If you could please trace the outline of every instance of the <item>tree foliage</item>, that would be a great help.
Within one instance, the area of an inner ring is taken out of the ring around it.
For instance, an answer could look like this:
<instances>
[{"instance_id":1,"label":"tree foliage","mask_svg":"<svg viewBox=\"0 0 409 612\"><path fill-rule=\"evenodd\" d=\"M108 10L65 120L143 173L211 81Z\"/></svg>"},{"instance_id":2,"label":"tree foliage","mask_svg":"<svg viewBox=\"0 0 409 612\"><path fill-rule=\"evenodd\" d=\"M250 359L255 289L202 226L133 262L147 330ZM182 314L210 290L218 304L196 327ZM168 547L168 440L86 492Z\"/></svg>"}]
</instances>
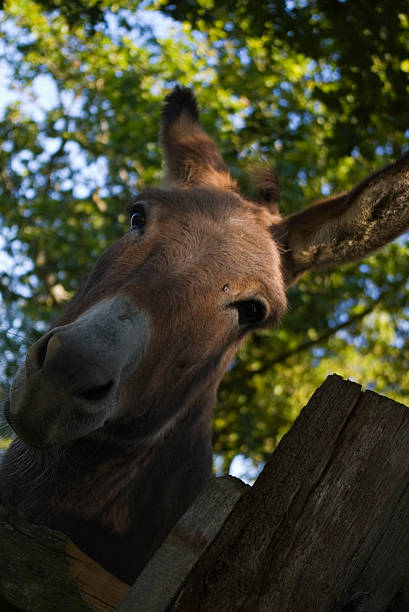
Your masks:
<instances>
[{"instance_id":1,"label":"tree foliage","mask_svg":"<svg viewBox=\"0 0 409 612\"><path fill-rule=\"evenodd\" d=\"M405 149L409 124L409 19L406 2L327 2L323 0L260 3L252 0L218 3L208 0L177 2L65 2L10 0L3 9L0 31L3 73L13 85L0 120L0 223L3 254L0 281L2 301L0 342L4 377L7 381L27 346L45 330L105 246L125 232L125 207L139 188L160 182L161 158L158 143L158 118L162 97L176 82L194 87L207 131L216 139L229 166L246 193L251 193L251 162L265 157L276 165L283 186L282 211L287 214L326 194L346 188ZM215 416L215 449L227 466L238 452L257 462L265 458L326 374L335 371L407 403L409 399L409 312L407 308L409 264L405 237L364 261L306 276L290 293L290 309L279 331L257 333L245 346L222 386Z\"/></svg>"}]
</instances>

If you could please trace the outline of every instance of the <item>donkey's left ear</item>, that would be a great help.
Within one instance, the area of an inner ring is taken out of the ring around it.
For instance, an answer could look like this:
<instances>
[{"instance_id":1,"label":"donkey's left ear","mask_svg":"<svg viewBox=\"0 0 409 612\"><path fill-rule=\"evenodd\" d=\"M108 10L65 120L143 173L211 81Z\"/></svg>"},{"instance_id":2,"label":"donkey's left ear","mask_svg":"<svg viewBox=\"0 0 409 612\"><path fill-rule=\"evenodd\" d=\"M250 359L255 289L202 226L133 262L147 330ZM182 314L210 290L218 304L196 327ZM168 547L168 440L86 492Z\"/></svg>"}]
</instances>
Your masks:
<instances>
[{"instance_id":1,"label":"donkey's left ear","mask_svg":"<svg viewBox=\"0 0 409 612\"><path fill-rule=\"evenodd\" d=\"M192 187L196 186L211 187L222 189L235 189L236 183L231 177L227 168L215 144L203 129L199 119L199 113L195 97L190 89L177 86L165 99L162 109L161 122L161 140L164 151L167 170L166 181L170 186L181 187Z\"/></svg>"},{"instance_id":2,"label":"donkey's left ear","mask_svg":"<svg viewBox=\"0 0 409 612\"><path fill-rule=\"evenodd\" d=\"M363 257L391 241L409 229L409 151L398 161L368 177L350 191L311 206L282 220L273 230L282 247L284 272L289 285L308 269L334 263L341 263Z\"/></svg>"}]
</instances>

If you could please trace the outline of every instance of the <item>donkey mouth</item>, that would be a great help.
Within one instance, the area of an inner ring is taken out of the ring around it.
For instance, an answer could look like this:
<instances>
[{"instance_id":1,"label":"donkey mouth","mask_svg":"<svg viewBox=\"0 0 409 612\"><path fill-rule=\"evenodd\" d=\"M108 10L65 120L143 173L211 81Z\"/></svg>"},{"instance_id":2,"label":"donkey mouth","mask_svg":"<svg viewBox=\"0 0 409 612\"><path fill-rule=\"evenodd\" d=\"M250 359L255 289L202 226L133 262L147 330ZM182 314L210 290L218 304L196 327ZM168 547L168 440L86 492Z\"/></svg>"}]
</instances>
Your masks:
<instances>
[{"instance_id":1,"label":"donkey mouth","mask_svg":"<svg viewBox=\"0 0 409 612\"><path fill-rule=\"evenodd\" d=\"M110 379L107 383L95 386L89 388L75 393L75 396L88 402L100 402L106 399L111 393L114 387L114 381Z\"/></svg>"},{"instance_id":2,"label":"donkey mouth","mask_svg":"<svg viewBox=\"0 0 409 612\"><path fill-rule=\"evenodd\" d=\"M97 430L103 427L110 414L109 410L100 410L99 412L87 413L77 407L72 409L69 419L61 423L58 419L54 419L50 418L34 422L21 415L8 415L7 421L13 429L17 436L26 446L36 449L47 449L59 446L64 446L76 440L88 436Z\"/></svg>"},{"instance_id":3,"label":"donkey mouth","mask_svg":"<svg viewBox=\"0 0 409 612\"><path fill-rule=\"evenodd\" d=\"M55 446L63 446L77 439L85 437L104 426L106 421L113 415L118 399L118 384L112 379L102 384L94 384L68 393L60 381L49 378L46 382L49 387L44 388L43 381L37 378L25 387L22 394L16 393L5 402L4 410L5 418L15 432L18 438L28 447L43 449Z\"/></svg>"}]
</instances>

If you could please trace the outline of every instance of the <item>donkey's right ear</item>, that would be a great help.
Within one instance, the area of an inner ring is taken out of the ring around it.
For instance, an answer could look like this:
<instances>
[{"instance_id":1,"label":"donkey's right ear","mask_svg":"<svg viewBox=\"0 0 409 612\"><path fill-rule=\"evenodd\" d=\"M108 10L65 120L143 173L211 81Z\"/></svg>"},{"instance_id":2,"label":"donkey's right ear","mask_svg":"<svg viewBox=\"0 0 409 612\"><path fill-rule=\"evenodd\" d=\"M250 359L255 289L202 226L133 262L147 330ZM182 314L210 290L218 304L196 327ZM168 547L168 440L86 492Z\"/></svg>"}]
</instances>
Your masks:
<instances>
[{"instance_id":1,"label":"donkey's right ear","mask_svg":"<svg viewBox=\"0 0 409 612\"><path fill-rule=\"evenodd\" d=\"M199 119L199 113L195 97L190 89L177 86L164 100L161 117L161 140L164 151L167 172L166 177L166 182L169 186L178 187L213 187L221 189L235 189L236 185L229 172L215 144L203 129Z\"/></svg>"}]
</instances>

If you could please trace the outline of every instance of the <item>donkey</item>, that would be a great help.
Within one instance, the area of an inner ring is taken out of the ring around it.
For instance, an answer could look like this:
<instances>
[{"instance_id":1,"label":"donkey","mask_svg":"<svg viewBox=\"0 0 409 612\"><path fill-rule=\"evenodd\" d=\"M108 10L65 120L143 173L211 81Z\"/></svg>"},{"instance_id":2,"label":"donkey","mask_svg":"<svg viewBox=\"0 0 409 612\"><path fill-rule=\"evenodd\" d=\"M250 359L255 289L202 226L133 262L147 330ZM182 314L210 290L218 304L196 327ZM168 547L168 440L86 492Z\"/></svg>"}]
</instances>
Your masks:
<instances>
[{"instance_id":1,"label":"donkey","mask_svg":"<svg viewBox=\"0 0 409 612\"><path fill-rule=\"evenodd\" d=\"M196 100L189 89L177 87L164 100L161 122L161 139L167 170L164 187L143 190L129 208L129 230L98 259L88 278L50 330L31 347L14 380L5 409L6 417L18 436L6 453L1 472L1 500L19 509L28 520L64 531L77 545L116 576L131 583L212 474L212 410L222 376L249 331L278 324L286 309L286 289L309 269L334 262L340 263L368 254L409 229L409 152L395 163L365 179L351 191L313 205L291 216L281 218L277 206L277 183L273 174L259 172L260 202L250 201L241 195L215 145L201 126Z\"/></svg>"}]
</instances>

